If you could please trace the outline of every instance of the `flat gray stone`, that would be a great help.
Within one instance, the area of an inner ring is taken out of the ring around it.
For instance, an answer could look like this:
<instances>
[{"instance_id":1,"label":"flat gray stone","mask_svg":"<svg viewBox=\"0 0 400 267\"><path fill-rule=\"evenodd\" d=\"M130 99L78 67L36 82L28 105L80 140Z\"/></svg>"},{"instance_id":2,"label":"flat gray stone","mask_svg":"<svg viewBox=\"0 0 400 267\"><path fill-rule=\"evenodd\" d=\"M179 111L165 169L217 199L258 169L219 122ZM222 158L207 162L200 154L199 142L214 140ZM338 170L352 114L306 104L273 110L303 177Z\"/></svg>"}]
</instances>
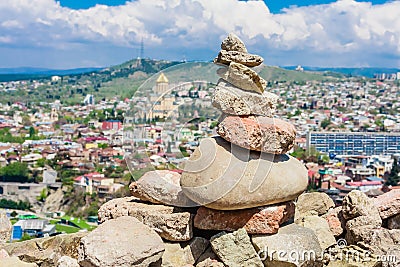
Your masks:
<instances>
[{"instance_id":1,"label":"flat gray stone","mask_svg":"<svg viewBox=\"0 0 400 267\"><path fill-rule=\"evenodd\" d=\"M315 215L310 215L312 216L307 216L300 218L302 219L297 220L296 224L297 224L310 229L314 231L314 232L317 237L321 247L324 250L331 246L336 244L336 240L332 232L331 231L327 221L323 218Z\"/></svg>"},{"instance_id":2,"label":"flat gray stone","mask_svg":"<svg viewBox=\"0 0 400 267\"><path fill-rule=\"evenodd\" d=\"M199 237L194 237L188 244L176 243L165 243L165 251L161 259L158 263L152 265L152 267L166 267L187 266L191 266L195 264L195 263L207 248L210 242L207 239Z\"/></svg>"},{"instance_id":3,"label":"flat gray stone","mask_svg":"<svg viewBox=\"0 0 400 267\"><path fill-rule=\"evenodd\" d=\"M296 202L295 217L295 221L303 217L313 215L321 216L326 214L329 210L335 207L333 200L325 193L315 192L310 193L304 193L299 196Z\"/></svg>"},{"instance_id":4,"label":"flat gray stone","mask_svg":"<svg viewBox=\"0 0 400 267\"><path fill-rule=\"evenodd\" d=\"M134 266L147 267L152 263L157 261L161 258L165 248L162 239L151 229L133 217L125 216L116 219L107 221L88 234L87 236L81 239L79 251L78 261L81 267L95 267Z\"/></svg>"},{"instance_id":5,"label":"flat gray stone","mask_svg":"<svg viewBox=\"0 0 400 267\"><path fill-rule=\"evenodd\" d=\"M264 93L262 94L250 91L246 91L239 88L222 79L220 79L217 86L216 86L214 94L212 98L212 105L220 110L225 113L233 115L259 115L263 116L272 117L275 113L278 101L278 96L272 93L264 91Z\"/></svg>"},{"instance_id":6,"label":"flat gray stone","mask_svg":"<svg viewBox=\"0 0 400 267\"><path fill-rule=\"evenodd\" d=\"M239 63L231 62L228 68L224 67L217 70L217 74L222 78L232 84L244 90L253 91L262 94L266 88L267 82L261 77L253 70Z\"/></svg>"},{"instance_id":7,"label":"flat gray stone","mask_svg":"<svg viewBox=\"0 0 400 267\"><path fill-rule=\"evenodd\" d=\"M274 235L254 235L251 240L261 258L263 259L264 265L269 267L280 266L300 266L304 267L313 266L323 266L322 260L320 257L323 251L315 234L312 230L295 224L291 224L279 229L278 233ZM300 256L305 255L304 258Z\"/></svg>"},{"instance_id":8,"label":"flat gray stone","mask_svg":"<svg viewBox=\"0 0 400 267\"><path fill-rule=\"evenodd\" d=\"M129 187L131 194L136 197L142 200L157 204L162 204L174 206L179 207L192 207L196 205L189 199L186 196L182 191L180 184L180 180L181 176L179 173L167 170L157 170L155 171L150 171L144 174L139 180L132 183Z\"/></svg>"},{"instance_id":9,"label":"flat gray stone","mask_svg":"<svg viewBox=\"0 0 400 267\"><path fill-rule=\"evenodd\" d=\"M254 67L259 65L263 63L263 58L260 56L242 52L236 51L231 51L221 50L218 55L214 60L214 63L218 64L229 65L231 61L232 62L240 63L246 66L250 67Z\"/></svg>"},{"instance_id":10,"label":"flat gray stone","mask_svg":"<svg viewBox=\"0 0 400 267\"><path fill-rule=\"evenodd\" d=\"M99 222L101 223L123 216L129 216L134 217L155 231L163 238L170 241L189 241L193 236L192 228L193 222L193 215L177 208L169 206L142 203L140 200L134 197L126 197L122 198L112 199L101 206L98 213Z\"/></svg>"},{"instance_id":11,"label":"flat gray stone","mask_svg":"<svg viewBox=\"0 0 400 267\"><path fill-rule=\"evenodd\" d=\"M232 233L228 233L222 232L212 237L210 242L213 250L226 266L244 266L263 267L263 264L261 260L255 250L246 231L244 229L240 229Z\"/></svg>"}]
</instances>

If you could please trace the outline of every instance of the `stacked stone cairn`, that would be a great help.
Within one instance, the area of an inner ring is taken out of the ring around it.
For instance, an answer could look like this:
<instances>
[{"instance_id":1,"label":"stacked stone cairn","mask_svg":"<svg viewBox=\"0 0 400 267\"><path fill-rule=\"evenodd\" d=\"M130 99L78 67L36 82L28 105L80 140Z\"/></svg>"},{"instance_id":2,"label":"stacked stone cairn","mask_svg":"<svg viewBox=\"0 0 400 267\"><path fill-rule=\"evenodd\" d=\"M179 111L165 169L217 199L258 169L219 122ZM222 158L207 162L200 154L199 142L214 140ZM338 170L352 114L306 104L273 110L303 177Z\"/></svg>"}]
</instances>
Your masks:
<instances>
[{"instance_id":1,"label":"stacked stone cairn","mask_svg":"<svg viewBox=\"0 0 400 267\"><path fill-rule=\"evenodd\" d=\"M221 76L212 99L214 105L222 111L218 132L219 136L203 139L186 164L182 175L171 170L159 170L147 172L137 181L130 185L131 197L113 199L101 206L98 213L100 225L91 232L57 236L14 243L5 243L10 237L11 224L5 214L0 214L0 266L17 266L100 267L123 266L204 267L321 266L337 267L350 266L363 267L400 266L400 190L393 190L377 198L373 201L360 191L354 190L345 197L342 206L336 207L332 199L325 193L303 193L307 185L307 170L301 163L285 153L293 146L296 131L291 124L273 117L278 97L265 91L266 82L251 68L262 64L263 58L249 54L244 44L237 36L231 34L222 42L221 51L214 62L224 67L217 72ZM397 258L391 262L381 262L376 255L393 255Z\"/></svg>"},{"instance_id":2,"label":"stacked stone cairn","mask_svg":"<svg viewBox=\"0 0 400 267\"><path fill-rule=\"evenodd\" d=\"M238 210L276 204L291 206L285 202L295 200L301 193L305 191L308 183L307 171L303 164L296 159L286 154L293 146L296 135L295 127L287 122L277 118L273 118L278 100L278 96L265 91L266 81L262 78L251 68L262 64L263 58L257 55L249 54L243 42L235 34L230 34L221 44L222 49L213 62L222 66L217 72L221 78L218 82L212 101L213 106L222 111L217 131L219 136L203 139L198 148L189 159L182 176L181 183L184 193L195 202L215 210Z\"/></svg>"}]
</instances>

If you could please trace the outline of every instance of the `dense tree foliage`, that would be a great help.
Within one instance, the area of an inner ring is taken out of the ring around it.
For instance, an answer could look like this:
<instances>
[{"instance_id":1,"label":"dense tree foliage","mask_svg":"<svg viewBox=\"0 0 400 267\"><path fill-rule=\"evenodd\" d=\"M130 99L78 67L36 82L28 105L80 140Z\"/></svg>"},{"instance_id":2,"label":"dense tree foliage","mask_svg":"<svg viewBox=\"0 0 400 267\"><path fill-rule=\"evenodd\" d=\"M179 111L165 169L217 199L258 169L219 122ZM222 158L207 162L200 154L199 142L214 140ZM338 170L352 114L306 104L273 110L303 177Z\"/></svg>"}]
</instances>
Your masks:
<instances>
[{"instance_id":1,"label":"dense tree foliage","mask_svg":"<svg viewBox=\"0 0 400 267\"><path fill-rule=\"evenodd\" d=\"M397 186L400 181L399 173L400 171L400 167L397 161L397 159L394 159L393 165L390 173L386 182L386 185Z\"/></svg>"},{"instance_id":2,"label":"dense tree foliage","mask_svg":"<svg viewBox=\"0 0 400 267\"><path fill-rule=\"evenodd\" d=\"M32 207L31 206L29 202L25 202L20 200L21 201L16 202L12 200L4 199L0 199L0 208L11 209L24 210L28 210Z\"/></svg>"},{"instance_id":3,"label":"dense tree foliage","mask_svg":"<svg viewBox=\"0 0 400 267\"><path fill-rule=\"evenodd\" d=\"M28 168L27 164L25 163L18 162L14 162L0 169L0 179L1 181L14 182L27 182L29 177Z\"/></svg>"}]
</instances>

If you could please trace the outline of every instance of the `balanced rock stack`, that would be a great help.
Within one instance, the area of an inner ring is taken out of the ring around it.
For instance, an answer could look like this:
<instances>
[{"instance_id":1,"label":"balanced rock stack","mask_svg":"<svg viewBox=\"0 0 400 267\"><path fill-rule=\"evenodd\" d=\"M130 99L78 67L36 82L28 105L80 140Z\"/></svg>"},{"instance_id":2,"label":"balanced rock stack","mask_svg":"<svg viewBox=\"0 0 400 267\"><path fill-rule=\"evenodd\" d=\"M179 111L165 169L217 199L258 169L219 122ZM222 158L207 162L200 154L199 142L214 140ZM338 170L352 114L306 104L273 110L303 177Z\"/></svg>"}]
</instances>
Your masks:
<instances>
[{"instance_id":1,"label":"balanced rock stack","mask_svg":"<svg viewBox=\"0 0 400 267\"><path fill-rule=\"evenodd\" d=\"M216 210L239 210L265 206L294 200L306 189L308 181L306 168L296 159L286 154L293 146L296 134L294 126L287 122L273 117L276 110L278 97L274 94L265 91L267 82L262 78L251 68L259 65L263 62L263 58L257 55L249 54L243 42L235 34L230 34L221 44L222 49L213 62L223 67L216 72L222 78L218 81L212 101L213 106L222 111L217 132L220 136L203 139L186 164L181 179L182 191L193 201L208 208Z\"/></svg>"}]
</instances>

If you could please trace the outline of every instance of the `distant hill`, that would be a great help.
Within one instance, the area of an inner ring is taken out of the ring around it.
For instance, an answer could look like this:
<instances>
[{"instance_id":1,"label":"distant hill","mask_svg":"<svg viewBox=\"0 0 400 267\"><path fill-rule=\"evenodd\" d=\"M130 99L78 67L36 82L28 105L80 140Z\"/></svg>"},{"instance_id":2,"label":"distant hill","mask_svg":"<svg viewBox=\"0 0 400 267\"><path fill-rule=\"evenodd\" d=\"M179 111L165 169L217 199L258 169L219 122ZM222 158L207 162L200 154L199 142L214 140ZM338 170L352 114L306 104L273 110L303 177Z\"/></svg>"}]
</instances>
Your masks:
<instances>
[{"instance_id":1,"label":"distant hill","mask_svg":"<svg viewBox=\"0 0 400 267\"><path fill-rule=\"evenodd\" d=\"M19 68L0 68L0 82L37 79L43 79L48 77L57 75L58 76L62 76L80 74L88 73L98 71L104 68L78 68L74 69L58 70L40 68L22 67Z\"/></svg>"},{"instance_id":2,"label":"distant hill","mask_svg":"<svg viewBox=\"0 0 400 267\"><path fill-rule=\"evenodd\" d=\"M13 69L14 73L4 74L0 74L0 80L12 80L16 78L15 80L21 80L42 79L46 82L53 75L65 76L64 78L53 85L46 83L37 88L31 88L28 90L11 91L4 94L0 100L1 102L30 101L36 102L43 101L51 101L59 99L66 103L74 104L82 102L84 98L87 94L93 94L97 102L104 98L110 98L117 96L124 99L134 96L135 92L141 87L147 90L152 89L156 82L158 76L158 72L163 71L171 83L202 81L206 81L212 84L216 84L219 78L216 72L219 67L211 62L185 62L146 59L134 59L115 66L102 69L93 69L87 68L61 71L57 70L33 69L29 68ZM281 81L298 82L302 82L315 80L319 81L343 78L343 74L335 74L306 71L302 72L284 69L283 68L261 65L254 69L264 78L270 82ZM9 72L13 70L8 69Z\"/></svg>"},{"instance_id":3,"label":"distant hill","mask_svg":"<svg viewBox=\"0 0 400 267\"><path fill-rule=\"evenodd\" d=\"M205 80L211 83L216 83L220 77L216 74L217 69L221 67L210 62L188 62L175 65L164 70L162 70L171 82L176 82L200 80ZM300 81L298 82L317 80L317 81L333 79L337 78L324 73L304 71L304 72L295 71L271 66L262 65L255 68L256 72L267 81ZM158 76L153 76L146 82L154 85Z\"/></svg>"},{"instance_id":4,"label":"distant hill","mask_svg":"<svg viewBox=\"0 0 400 267\"><path fill-rule=\"evenodd\" d=\"M370 78L374 78L374 74L385 73L396 73L400 71L400 69L394 68L376 68L372 67L360 68L327 68L315 67L303 66L303 69L307 71L320 72L325 72L340 73L346 75L347 77L362 76ZM283 68L288 70L292 70L296 69L297 66L285 66L281 68Z\"/></svg>"},{"instance_id":5,"label":"distant hill","mask_svg":"<svg viewBox=\"0 0 400 267\"><path fill-rule=\"evenodd\" d=\"M316 72L304 71L303 72L299 71L290 70L278 67L261 65L263 66L258 67L261 69L258 72L261 77L268 81L290 81L294 82L317 81L330 80L336 78L341 78L342 75L333 74Z\"/></svg>"}]
</instances>

